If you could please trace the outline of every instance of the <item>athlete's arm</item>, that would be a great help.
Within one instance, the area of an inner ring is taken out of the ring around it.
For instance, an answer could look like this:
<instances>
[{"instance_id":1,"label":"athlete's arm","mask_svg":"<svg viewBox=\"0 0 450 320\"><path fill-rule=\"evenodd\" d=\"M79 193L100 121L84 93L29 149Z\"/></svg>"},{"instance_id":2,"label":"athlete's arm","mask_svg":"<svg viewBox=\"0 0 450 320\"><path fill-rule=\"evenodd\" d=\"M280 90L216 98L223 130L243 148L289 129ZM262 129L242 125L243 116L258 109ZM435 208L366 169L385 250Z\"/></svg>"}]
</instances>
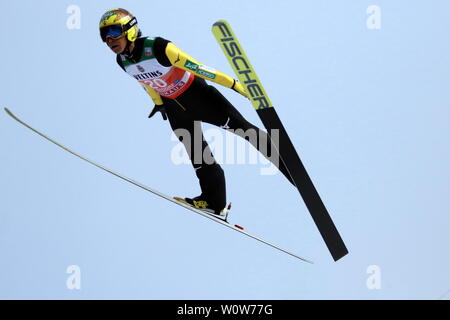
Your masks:
<instances>
[{"instance_id":1,"label":"athlete's arm","mask_svg":"<svg viewBox=\"0 0 450 320\"><path fill-rule=\"evenodd\" d=\"M214 82L226 87L231 88L246 97L248 96L243 87L238 81L227 75L219 71L202 64L195 59L184 52L173 44L170 41L167 45L165 52L172 65L185 70L191 72L200 77Z\"/></svg>"},{"instance_id":2,"label":"athlete's arm","mask_svg":"<svg viewBox=\"0 0 450 320\"><path fill-rule=\"evenodd\" d=\"M163 105L163 102L161 97L159 93L155 90L149 86L142 85L148 94L149 94L155 105L159 105L157 106Z\"/></svg>"},{"instance_id":3,"label":"athlete's arm","mask_svg":"<svg viewBox=\"0 0 450 320\"><path fill-rule=\"evenodd\" d=\"M219 71L202 64L174 45L173 43L161 38L158 38L160 44L161 44L160 48L165 46L164 53L165 59L161 59L179 68L195 74L195 75L204 79L209 80L236 91L246 97L248 97L248 95L240 82L225 74ZM160 55L162 55L162 51Z\"/></svg>"}]
</instances>

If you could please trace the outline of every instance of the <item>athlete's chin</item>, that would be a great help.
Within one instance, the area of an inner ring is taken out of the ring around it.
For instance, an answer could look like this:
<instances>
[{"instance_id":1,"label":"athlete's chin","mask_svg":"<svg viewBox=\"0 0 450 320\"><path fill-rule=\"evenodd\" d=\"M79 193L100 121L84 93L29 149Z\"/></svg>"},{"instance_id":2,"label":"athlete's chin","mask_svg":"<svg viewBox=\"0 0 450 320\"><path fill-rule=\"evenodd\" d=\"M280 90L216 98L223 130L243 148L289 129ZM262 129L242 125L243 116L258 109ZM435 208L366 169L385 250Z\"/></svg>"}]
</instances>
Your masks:
<instances>
[{"instance_id":1,"label":"athlete's chin","mask_svg":"<svg viewBox=\"0 0 450 320\"><path fill-rule=\"evenodd\" d=\"M113 46L109 48L116 54L119 54L123 51L121 47L119 46Z\"/></svg>"}]
</instances>

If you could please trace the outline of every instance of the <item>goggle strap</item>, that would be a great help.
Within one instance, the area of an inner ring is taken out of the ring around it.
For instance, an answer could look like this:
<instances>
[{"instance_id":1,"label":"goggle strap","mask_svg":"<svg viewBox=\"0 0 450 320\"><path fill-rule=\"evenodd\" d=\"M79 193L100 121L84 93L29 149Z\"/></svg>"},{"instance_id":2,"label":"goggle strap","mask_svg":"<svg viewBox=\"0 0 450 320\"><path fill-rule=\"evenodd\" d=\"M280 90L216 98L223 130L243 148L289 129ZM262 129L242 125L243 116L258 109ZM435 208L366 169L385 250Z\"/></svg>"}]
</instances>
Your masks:
<instances>
[{"instance_id":1,"label":"goggle strap","mask_svg":"<svg viewBox=\"0 0 450 320\"><path fill-rule=\"evenodd\" d=\"M123 30L124 32L129 30L130 29L135 25L137 24L137 20L134 16L129 22L124 25L123 26Z\"/></svg>"}]
</instances>

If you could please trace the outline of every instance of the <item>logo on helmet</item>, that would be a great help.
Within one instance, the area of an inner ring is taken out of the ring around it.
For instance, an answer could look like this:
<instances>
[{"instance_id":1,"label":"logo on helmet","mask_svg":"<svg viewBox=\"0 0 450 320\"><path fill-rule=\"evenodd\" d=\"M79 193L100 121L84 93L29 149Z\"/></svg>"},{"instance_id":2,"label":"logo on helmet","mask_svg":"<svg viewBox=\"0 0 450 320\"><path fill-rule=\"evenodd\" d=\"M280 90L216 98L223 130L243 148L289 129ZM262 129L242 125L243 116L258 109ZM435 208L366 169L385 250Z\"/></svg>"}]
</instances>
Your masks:
<instances>
[{"instance_id":1,"label":"logo on helmet","mask_svg":"<svg viewBox=\"0 0 450 320\"><path fill-rule=\"evenodd\" d=\"M106 24L109 19L114 16L115 16L114 20L113 21L114 23L120 20L121 18L126 17L132 18L133 17L127 10L120 8L116 8L118 9L114 9L110 10L103 14L103 15L101 18L101 23L105 23ZM135 24L137 24L137 21L136 21L130 26L132 26Z\"/></svg>"},{"instance_id":2,"label":"logo on helmet","mask_svg":"<svg viewBox=\"0 0 450 320\"><path fill-rule=\"evenodd\" d=\"M116 14L116 12L114 11L109 11L105 13L101 18L101 22L105 22L107 20L112 16Z\"/></svg>"}]
</instances>

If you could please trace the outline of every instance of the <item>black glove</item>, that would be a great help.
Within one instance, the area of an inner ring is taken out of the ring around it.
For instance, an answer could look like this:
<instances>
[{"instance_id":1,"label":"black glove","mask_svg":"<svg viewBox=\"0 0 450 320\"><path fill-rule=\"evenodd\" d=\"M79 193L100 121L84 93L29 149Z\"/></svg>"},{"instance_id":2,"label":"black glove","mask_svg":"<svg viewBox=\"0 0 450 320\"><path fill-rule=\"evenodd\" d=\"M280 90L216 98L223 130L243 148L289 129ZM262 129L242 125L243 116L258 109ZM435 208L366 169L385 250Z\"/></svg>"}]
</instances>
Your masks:
<instances>
[{"instance_id":1,"label":"black glove","mask_svg":"<svg viewBox=\"0 0 450 320\"><path fill-rule=\"evenodd\" d=\"M157 112L160 112L163 118L163 120L167 120L167 117L164 105L155 105L153 109L149 115L148 118L150 118L154 116Z\"/></svg>"}]
</instances>

